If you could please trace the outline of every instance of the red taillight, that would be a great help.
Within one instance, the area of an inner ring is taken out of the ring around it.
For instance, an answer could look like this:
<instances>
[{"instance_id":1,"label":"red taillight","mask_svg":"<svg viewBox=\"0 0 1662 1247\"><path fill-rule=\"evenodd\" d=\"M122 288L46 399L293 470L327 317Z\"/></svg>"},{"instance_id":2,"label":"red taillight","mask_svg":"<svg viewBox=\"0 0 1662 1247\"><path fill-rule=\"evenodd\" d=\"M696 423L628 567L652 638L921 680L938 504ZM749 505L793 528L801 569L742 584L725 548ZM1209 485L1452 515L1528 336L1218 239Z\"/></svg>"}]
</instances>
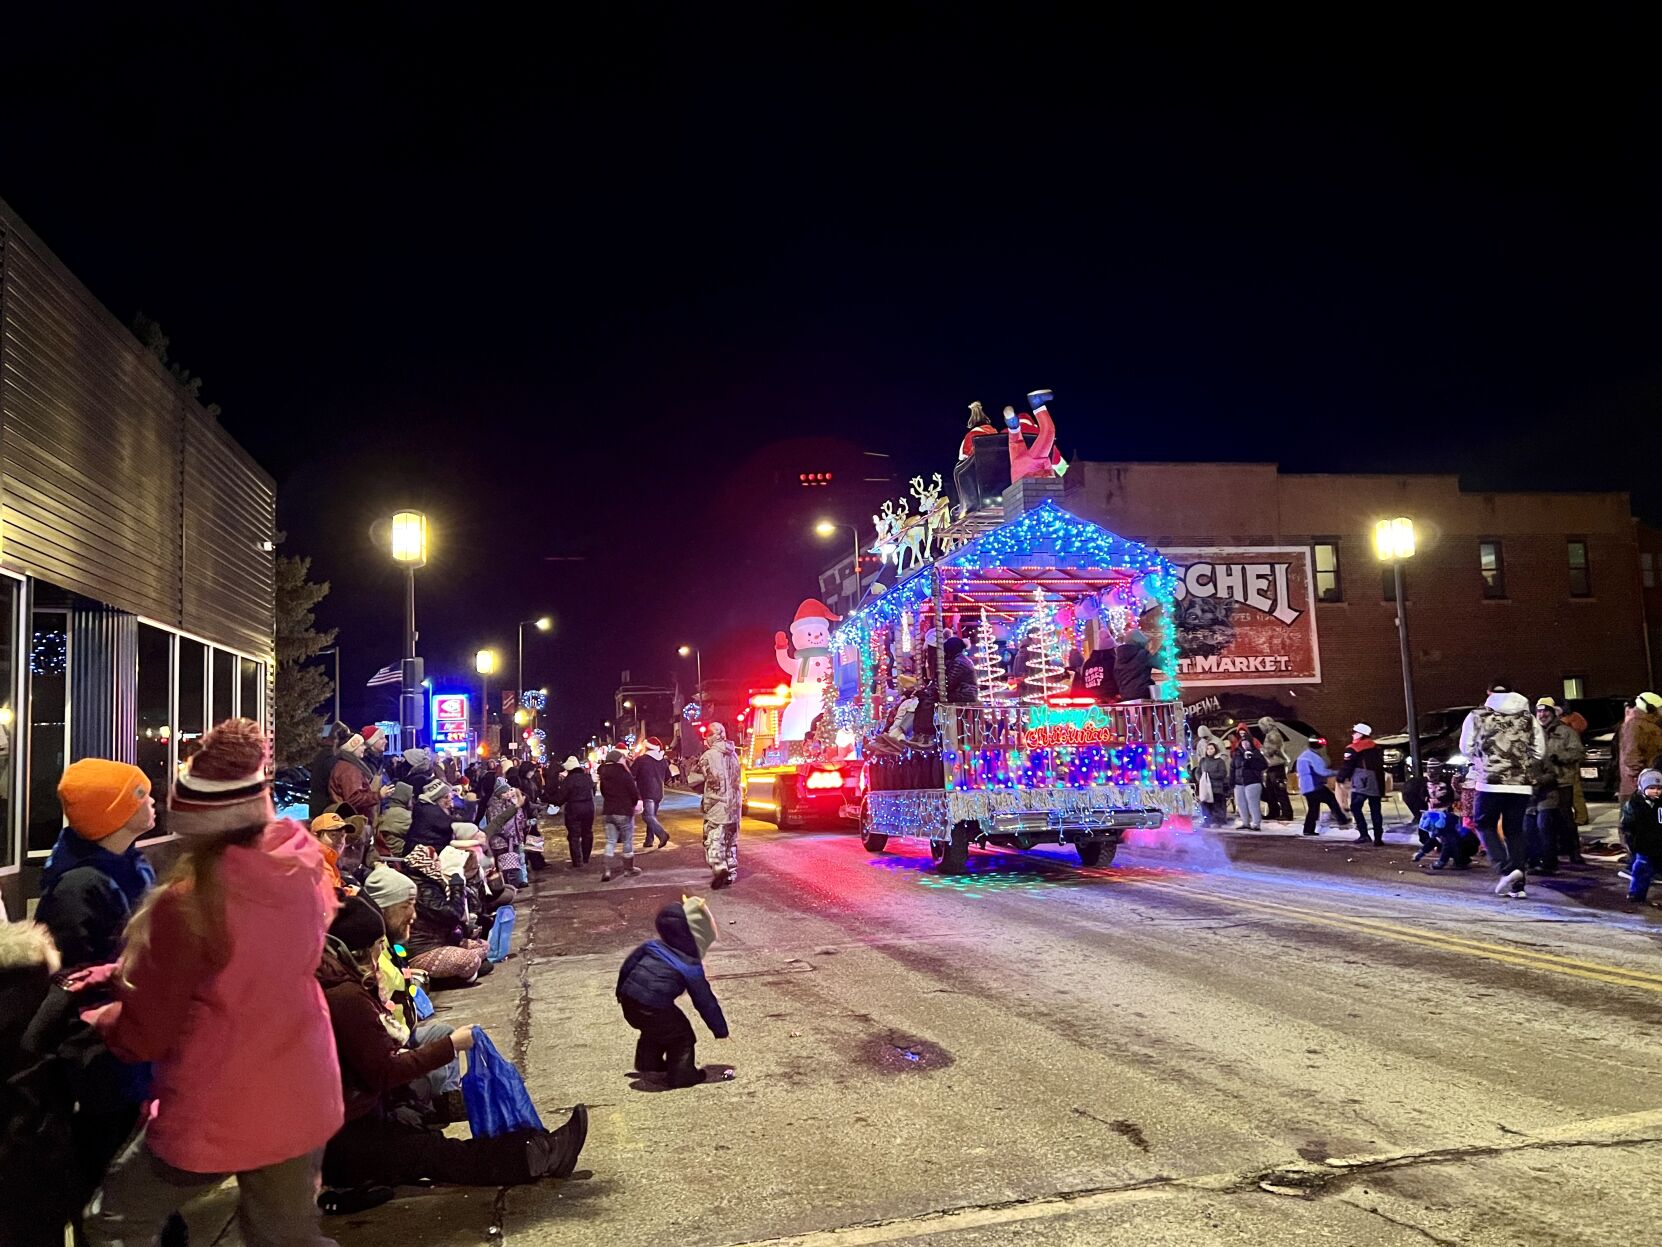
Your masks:
<instances>
[{"instance_id":1,"label":"red taillight","mask_svg":"<svg viewBox=\"0 0 1662 1247\"><path fill-rule=\"evenodd\" d=\"M844 782L841 771L834 770L814 770L807 775L804 786L811 790L824 790L841 788Z\"/></svg>"}]
</instances>

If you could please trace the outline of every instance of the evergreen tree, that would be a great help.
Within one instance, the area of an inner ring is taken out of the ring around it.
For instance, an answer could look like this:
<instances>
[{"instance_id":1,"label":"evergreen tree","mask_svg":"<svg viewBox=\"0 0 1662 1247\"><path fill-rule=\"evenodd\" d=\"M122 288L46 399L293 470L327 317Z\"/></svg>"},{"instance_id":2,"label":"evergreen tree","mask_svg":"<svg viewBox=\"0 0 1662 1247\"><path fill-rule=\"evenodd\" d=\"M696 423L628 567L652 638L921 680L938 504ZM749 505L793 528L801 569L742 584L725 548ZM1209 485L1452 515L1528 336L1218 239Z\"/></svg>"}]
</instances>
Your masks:
<instances>
[{"instance_id":1,"label":"evergreen tree","mask_svg":"<svg viewBox=\"0 0 1662 1247\"><path fill-rule=\"evenodd\" d=\"M316 752L324 724L314 711L334 694L334 683L321 669L303 664L336 642L336 629L320 633L315 627L315 607L330 592L330 584L309 581L310 558L280 556L275 560L276 654L274 721L274 753L277 766L306 765Z\"/></svg>"}]
</instances>

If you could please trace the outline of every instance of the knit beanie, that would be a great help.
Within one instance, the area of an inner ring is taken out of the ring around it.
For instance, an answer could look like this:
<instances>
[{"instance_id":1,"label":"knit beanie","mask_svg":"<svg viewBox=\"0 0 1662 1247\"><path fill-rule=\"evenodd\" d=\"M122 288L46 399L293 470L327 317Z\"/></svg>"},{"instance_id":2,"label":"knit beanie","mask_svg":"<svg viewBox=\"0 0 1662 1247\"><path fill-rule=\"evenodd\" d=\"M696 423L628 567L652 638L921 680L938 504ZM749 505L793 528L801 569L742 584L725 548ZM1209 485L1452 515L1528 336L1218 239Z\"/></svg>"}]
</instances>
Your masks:
<instances>
[{"instance_id":1,"label":"knit beanie","mask_svg":"<svg viewBox=\"0 0 1662 1247\"><path fill-rule=\"evenodd\" d=\"M266 769L267 742L258 724L244 717L223 721L202 738L202 750L180 767L168 800L169 830L186 839L208 839L273 821L275 816Z\"/></svg>"},{"instance_id":2,"label":"knit beanie","mask_svg":"<svg viewBox=\"0 0 1662 1247\"><path fill-rule=\"evenodd\" d=\"M402 755L403 760L412 770L419 771L428 769L431 765L431 754L426 748L412 748L404 751Z\"/></svg>"},{"instance_id":3,"label":"knit beanie","mask_svg":"<svg viewBox=\"0 0 1662 1247\"><path fill-rule=\"evenodd\" d=\"M423 788L421 795L421 799L431 804L438 804L454 792L453 787L442 779L435 779Z\"/></svg>"},{"instance_id":4,"label":"knit beanie","mask_svg":"<svg viewBox=\"0 0 1662 1247\"><path fill-rule=\"evenodd\" d=\"M1655 769L1647 769L1638 776L1637 788L1642 794L1645 789L1653 786L1662 787L1662 772Z\"/></svg>"},{"instance_id":5,"label":"knit beanie","mask_svg":"<svg viewBox=\"0 0 1662 1247\"><path fill-rule=\"evenodd\" d=\"M384 911L399 903L416 899L417 887L414 881L404 874L385 865L377 865L368 875L364 884L364 892L377 908Z\"/></svg>"},{"instance_id":6,"label":"knit beanie","mask_svg":"<svg viewBox=\"0 0 1662 1247\"><path fill-rule=\"evenodd\" d=\"M564 770L571 771L578 769L580 764L575 754L567 757L563 764Z\"/></svg>"},{"instance_id":7,"label":"knit beanie","mask_svg":"<svg viewBox=\"0 0 1662 1247\"><path fill-rule=\"evenodd\" d=\"M701 961L715 940L717 933L716 923L704 898L683 896L682 905L689 930L698 948Z\"/></svg>"},{"instance_id":8,"label":"knit beanie","mask_svg":"<svg viewBox=\"0 0 1662 1247\"><path fill-rule=\"evenodd\" d=\"M386 934L385 923L377 906L363 896L353 896L345 902L329 928L329 934L355 953L367 950Z\"/></svg>"},{"instance_id":9,"label":"knit beanie","mask_svg":"<svg viewBox=\"0 0 1662 1247\"><path fill-rule=\"evenodd\" d=\"M149 779L137 766L105 759L87 758L71 763L60 779L58 794L64 814L71 828L85 840L98 841L112 835L128 822L141 807L152 786Z\"/></svg>"}]
</instances>

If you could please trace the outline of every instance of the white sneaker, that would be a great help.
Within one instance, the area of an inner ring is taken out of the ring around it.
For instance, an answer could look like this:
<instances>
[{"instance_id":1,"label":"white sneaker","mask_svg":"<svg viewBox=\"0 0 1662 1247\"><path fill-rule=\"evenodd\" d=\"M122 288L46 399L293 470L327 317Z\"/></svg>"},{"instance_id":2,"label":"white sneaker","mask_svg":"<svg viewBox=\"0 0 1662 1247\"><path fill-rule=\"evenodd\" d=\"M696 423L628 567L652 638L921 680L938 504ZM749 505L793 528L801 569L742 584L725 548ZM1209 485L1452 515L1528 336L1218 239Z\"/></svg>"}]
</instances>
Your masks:
<instances>
[{"instance_id":1,"label":"white sneaker","mask_svg":"<svg viewBox=\"0 0 1662 1247\"><path fill-rule=\"evenodd\" d=\"M1523 871L1515 870L1503 876L1498 881L1494 890L1496 895L1505 895L1523 883L1525 877Z\"/></svg>"},{"instance_id":2,"label":"white sneaker","mask_svg":"<svg viewBox=\"0 0 1662 1247\"><path fill-rule=\"evenodd\" d=\"M1631 882L1632 878L1631 872L1626 869L1619 869L1617 873L1619 878L1626 880Z\"/></svg>"},{"instance_id":3,"label":"white sneaker","mask_svg":"<svg viewBox=\"0 0 1662 1247\"><path fill-rule=\"evenodd\" d=\"M1516 899L1523 899L1527 897L1526 888L1520 887L1513 891L1510 891L1504 894L1507 898Z\"/></svg>"}]
</instances>

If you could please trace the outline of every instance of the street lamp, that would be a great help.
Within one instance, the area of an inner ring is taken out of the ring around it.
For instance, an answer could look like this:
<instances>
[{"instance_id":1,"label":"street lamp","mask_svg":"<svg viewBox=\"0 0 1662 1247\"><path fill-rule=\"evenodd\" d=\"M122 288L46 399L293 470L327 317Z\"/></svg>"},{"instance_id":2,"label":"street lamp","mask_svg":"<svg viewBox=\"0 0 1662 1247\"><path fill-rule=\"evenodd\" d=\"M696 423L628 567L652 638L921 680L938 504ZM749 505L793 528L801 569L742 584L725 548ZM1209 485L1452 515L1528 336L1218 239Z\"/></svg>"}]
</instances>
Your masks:
<instances>
[{"instance_id":1,"label":"street lamp","mask_svg":"<svg viewBox=\"0 0 1662 1247\"><path fill-rule=\"evenodd\" d=\"M405 749L419 745L425 707L422 689L424 673L416 651L418 637L415 619L415 571L426 564L428 553L428 528L424 512L403 509L392 516L390 531L390 549L393 560L404 567L406 575L405 611L405 640L400 683L400 710L401 740Z\"/></svg>"},{"instance_id":2,"label":"street lamp","mask_svg":"<svg viewBox=\"0 0 1662 1247\"><path fill-rule=\"evenodd\" d=\"M1413 772L1416 777L1422 776L1417 717L1413 686L1409 625L1404 573L1404 563L1416 554L1416 532L1414 522L1408 516L1377 521L1375 528L1374 542L1376 557L1381 563L1389 563L1393 569L1400 652L1408 726L1408 741Z\"/></svg>"},{"instance_id":3,"label":"street lamp","mask_svg":"<svg viewBox=\"0 0 1662 1247\"><path fill-rule=\"evenodd\" d=\"M518 662L516 674L518 682L516 686L516 703L525 688L523 676L523 629L529 624L535 626L538 631L547 632L552 628L553 622L550 616L545 615L532 620L521 621L518 626Z\"/></svg>"},{"instance_id":4,"label":"street lamp","mask_svg":"<svg viewBox=\"0 0 1662 1247\"><path fill-rule=\"evenodd\" d=\"M318 650L318 656L332 653L334 661L334 719L337 724L341 722L340 648L337 645ZM330 730L334 730L333 723Z\"/></svg>"},{"instance_id":5,"label":"street lamp","mask_svg":"<svg viewBox=\"0 0 1662 1247\"><path fill-rule=\"evenodd\" d=\"M861 596L861 570L860 565L861 553L860 532L857 526L837 522L827 519L822 519L815 524L814 532L823 539L828 539L834 536L839 529L847 529L853 536L853 555L854 587L851 607L858 607Z\"/></svg>"},{"instance_id":6,"label":"street lamp","mask_svg":"<svg viewBox=\"0 0 1662 1247\"><path fill-rule=\"evenodd\" d=\"M487 648L476 652L476 670L481 676L481 724L479 742L483 747L488 730L488 676L497 670L498 658L495 651Z\"/></svg>"},{"instance_id":7,"label":"street lamp","mask_svg":"<svg viewBox=\"0 0 1662 1247\"><path fill-rule=\"evenodd\" d=\"M678 654L684 658L690 656L695 657L697 677L697 687L701 700L702 679L701 650L696 646L689 644L682 644L678 649Z\"/></svg>"}]
</instances>

